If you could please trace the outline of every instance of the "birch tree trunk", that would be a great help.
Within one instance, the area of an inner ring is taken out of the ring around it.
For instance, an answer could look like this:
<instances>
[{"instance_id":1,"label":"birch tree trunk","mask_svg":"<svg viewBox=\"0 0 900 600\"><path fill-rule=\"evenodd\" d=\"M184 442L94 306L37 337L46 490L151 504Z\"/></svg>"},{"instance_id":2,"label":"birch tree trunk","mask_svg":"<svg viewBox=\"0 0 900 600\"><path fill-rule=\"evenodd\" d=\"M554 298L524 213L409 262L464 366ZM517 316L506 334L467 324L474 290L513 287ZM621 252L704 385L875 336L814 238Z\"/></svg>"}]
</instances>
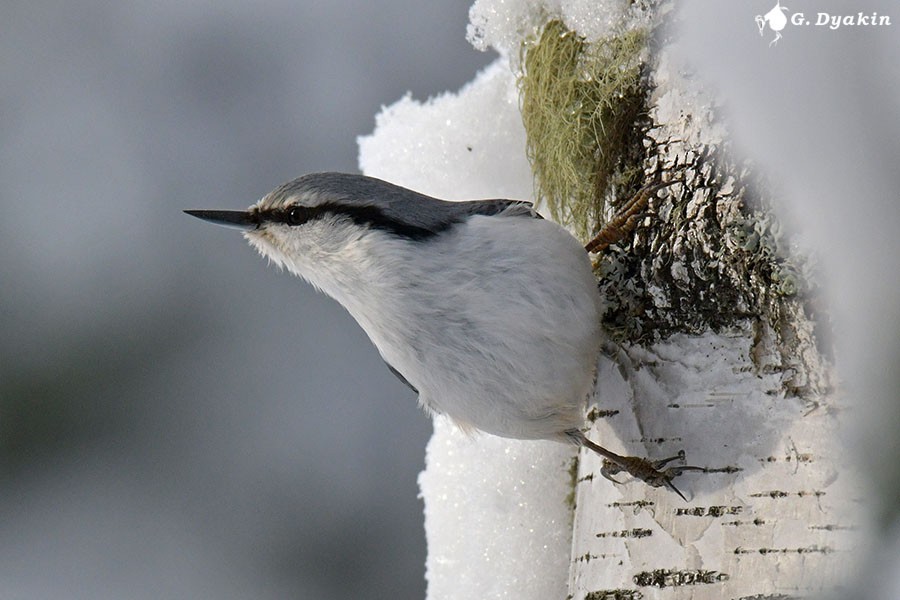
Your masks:
<instances>
[{"instance_id":1,"label":"birch tree trunk","mask_svg":"<svg viewBox=\"0 0 900 600\"><path fill-rule=\"evenodd\" d=\"M823 316L813 278L804 257L793 255L789 240L772 207L777 204L751 165L732 155L726 127L712 108L714 101L672 67L664 42L654 49L646 64L650 91L642 167L645 181L685 179L658 193L630 242L603 256L601 287L611 306L606 320L615 338L601 359L589 437L621 454L666 458L685 450L687 464L703 467L705 472L687 472L674 481L688 498L687 503L667 489L652 489L638 482L611 485L600 473L600 459L583 451L578 471L569 596L579 600L657 598L740 599L769 600L818 596L847 580L854 561L854 474L839 447L841 399L835 388Z\"/></svg>"}]
</instances>

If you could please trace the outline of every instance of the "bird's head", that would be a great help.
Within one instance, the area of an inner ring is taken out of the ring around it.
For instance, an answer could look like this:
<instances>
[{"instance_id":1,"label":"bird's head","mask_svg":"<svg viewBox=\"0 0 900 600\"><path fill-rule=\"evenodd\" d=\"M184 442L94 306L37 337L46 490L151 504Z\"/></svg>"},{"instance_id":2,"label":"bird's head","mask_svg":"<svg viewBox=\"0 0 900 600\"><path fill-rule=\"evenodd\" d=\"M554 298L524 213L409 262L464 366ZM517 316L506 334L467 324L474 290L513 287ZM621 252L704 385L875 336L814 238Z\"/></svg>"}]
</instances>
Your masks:
<instances>
[{"instance_id":1,"label":"bird's head","mask_svg":"<svg viewBox=\"0 0 900 600\"><path fill-rule=\"evenodd\" d=\"M377 259L380 249L386 253L398 245L421 242L429 239L464 216L456 207L456 203L440 201L378 179L358 175L338 173L317 173L304 176L279 186L245 211L219 210L186 210L188 214L223 226L242 229L245 237L264 257L321 287L327 287L325 279L341 278L340 270L351 268L356 271Z\"/></svg>"}]
</instances>

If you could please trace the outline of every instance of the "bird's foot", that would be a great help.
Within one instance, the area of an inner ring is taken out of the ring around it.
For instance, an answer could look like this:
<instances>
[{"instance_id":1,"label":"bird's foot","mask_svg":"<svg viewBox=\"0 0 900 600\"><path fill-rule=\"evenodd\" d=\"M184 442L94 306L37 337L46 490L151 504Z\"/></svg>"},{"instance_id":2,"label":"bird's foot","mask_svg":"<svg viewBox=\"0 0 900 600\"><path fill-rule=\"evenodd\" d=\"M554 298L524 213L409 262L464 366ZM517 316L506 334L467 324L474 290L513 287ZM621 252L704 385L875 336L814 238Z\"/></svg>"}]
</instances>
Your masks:
<instances>
[{"instance_id":1,"label":"bird's foot","mask_svg":"<svg viewBox=\"0 0 900 600\"><path fill-rule=\"evenodd\" d=\"M615 483L622 483L612 478L623 471L653 487L667 487L679 495L683 500L688 501L671 480L687 471L703 471L703 467L689 466L676 466L663 468L668 464L674 461L684 461L686 455L682 449L677 455L664 459L652 461L645 458L629 456L608 456L604 458L601 473L605 478Z\"/></svg>"},{"instance_id":2,"label":"bird's foot","mask_svg":"<svg viewBox=\"0 0 900 600\"><path fill-rule=\"evenodd\" d=\"M622 456L611 451L587 438L582 431L575 429L564 432L569 439L578 445L586 447L600 455L603 459L601 474L606 478L615 483L622 483L613 478L617 473L625 472L653 487L667 487L679 495L683 500L688 501L673 483L672 480L686 471L706 471L704 467L690 466L679 466L665 467L673 461L684 461L685 455L684 450L672 457L654 461L644 458L629 456Z\"/></svg>"}]
</instances>

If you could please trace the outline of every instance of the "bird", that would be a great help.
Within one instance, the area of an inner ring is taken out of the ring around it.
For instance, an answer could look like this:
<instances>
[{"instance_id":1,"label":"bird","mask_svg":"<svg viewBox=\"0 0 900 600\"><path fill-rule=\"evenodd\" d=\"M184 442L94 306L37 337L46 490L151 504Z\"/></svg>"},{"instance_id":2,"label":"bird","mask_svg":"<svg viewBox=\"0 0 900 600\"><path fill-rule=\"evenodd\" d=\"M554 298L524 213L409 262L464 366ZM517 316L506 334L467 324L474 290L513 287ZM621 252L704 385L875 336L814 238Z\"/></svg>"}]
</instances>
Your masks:
<instances>
[{"instance_id":1,"label":"bird","mask_svg":"<svg viewBox=\"0 0 900 600\"><path fill-rule=\"evenodd\" d=\"M585 436L586 403L594 390L597 359L605 337L601 325L603 306L588 251L562 226L541 216L529 201L505 199L445 201L372 177L356 174L328 172L305 175L281 185L245 210L184 210L187 214L217 224L241 229L248 243L274 264L298 276L341 304L365 331L392 373L412 390L427 413L446 415L464 431L479 431L506 438L556 441L588 448L603 457L603 474L608 477L624 471L654 487L666 486L685 498L671 481L690 467L664 467L681 455L661 460L618 455ZM669 183L644 189L597 239L606 245L630 227L650 192Z\"/></svg>"}]
</instances>

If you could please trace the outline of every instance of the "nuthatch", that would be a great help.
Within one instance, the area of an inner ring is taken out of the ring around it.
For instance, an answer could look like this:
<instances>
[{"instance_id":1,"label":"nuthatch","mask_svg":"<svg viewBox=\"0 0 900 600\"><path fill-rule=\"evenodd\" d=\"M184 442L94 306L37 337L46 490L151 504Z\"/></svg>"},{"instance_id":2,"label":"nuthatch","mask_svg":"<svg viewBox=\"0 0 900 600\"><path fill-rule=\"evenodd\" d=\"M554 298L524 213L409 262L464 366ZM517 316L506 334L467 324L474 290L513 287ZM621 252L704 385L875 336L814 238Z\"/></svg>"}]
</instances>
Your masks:
<instances>
[{"instance_id":1,"label":"nuthatch","mask_svg":"<svg viewBox=\"0 0 900 600\"><path fill-rule=\"evenodd\" d=\"M413 390L427 412L447 415L463 429L475 429L506 438L555 440L587 447L605 458L605 473L627 472L653 486L665 485L678 492L671 480L689 467L662 468L668 462L616 455L583 435L586 401L592 391L601 340L601 300L587 251L562 226L540 217L528 202L500 199L453 202L440 200L373 178L336 172L304 175L275 189L246 211L188 210L188 214L222 225L241 228L251 245L278 265L303 278L344 306L369 336L391 371ZM631 202L631 214L642 205Z\"/></svg>"}]
</instances>

